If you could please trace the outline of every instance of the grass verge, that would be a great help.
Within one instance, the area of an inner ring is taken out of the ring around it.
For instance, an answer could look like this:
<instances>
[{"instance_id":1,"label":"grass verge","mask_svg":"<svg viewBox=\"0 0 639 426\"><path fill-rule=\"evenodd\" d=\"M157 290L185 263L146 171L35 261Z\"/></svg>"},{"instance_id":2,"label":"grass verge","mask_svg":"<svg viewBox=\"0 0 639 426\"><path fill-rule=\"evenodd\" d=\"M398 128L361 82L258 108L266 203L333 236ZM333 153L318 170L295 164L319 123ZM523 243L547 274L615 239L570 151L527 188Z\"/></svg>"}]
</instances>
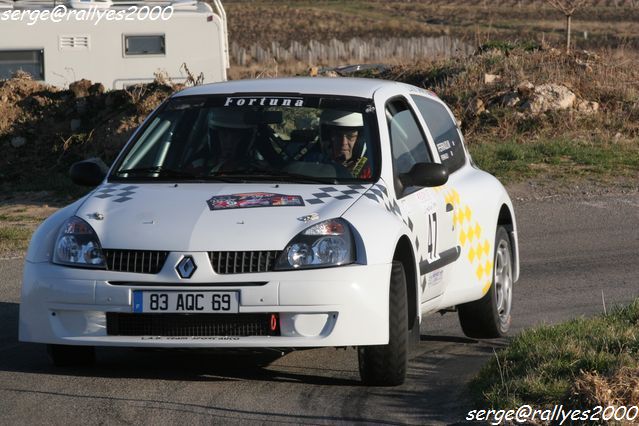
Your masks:
<instances>
[{"instance_id":1,"label":"grass verge","mask_svg":"<svg viewBox=\"0 0 639 426\"><path fill-rule=\"evenodd\" d=\"M498 353L480 372L470 385L471 389L477 400L487 404L496 409L512 409L525 404L542 408L561 403L567 407L582 408L586 405L639 405L639 298L627 307L616 308L610 313L587 319L583 318L552 326L543 326L527 330L514 338L509 346Z\"/></svg>"},{"instance_id":2,"label":"grass verge","mask_svg":"<svg viewBox=\"0 0 639 426\"><path fill-rule=\"evenodd\" d=\"M46 218L55 212L60 207L60 203L51 203L45 200L52 197L47 193L39 192L35 198L22 197L7 201L0 200L0 258L9 257L20 257L25 253L32 234L39 224Z\"/></svg>"},{"instance_id":3,"label":"grass verge","mask_svg":"<svg viewBox=\"0 0 639 426\"><path fill-rule=\"evenodd\" d=\"M34 230L33 227L15 225L15 226L0 227L0 256L5 255L18 255L24 253L26 250L32 234Z\"/></svg>"},{"instance_id":4,"label":"grass verge","mask_svg":"<svg viewBox=\"0 0 639 426\"><path fill-rule=\"evenodd\" d=\"M554 180L563 180L573 178L593 177L598 178L634 176L639 168L639 150L634 144L613 143L601 141L582 141L559 138L558 139L540 140L528 143L519 143L514 140L502 142L497 141L469 145L469 149L473 158L480 168L489 172L505 182L513 182L527 178L532 178L543 175Z\"/></svg>"}]
</instances>

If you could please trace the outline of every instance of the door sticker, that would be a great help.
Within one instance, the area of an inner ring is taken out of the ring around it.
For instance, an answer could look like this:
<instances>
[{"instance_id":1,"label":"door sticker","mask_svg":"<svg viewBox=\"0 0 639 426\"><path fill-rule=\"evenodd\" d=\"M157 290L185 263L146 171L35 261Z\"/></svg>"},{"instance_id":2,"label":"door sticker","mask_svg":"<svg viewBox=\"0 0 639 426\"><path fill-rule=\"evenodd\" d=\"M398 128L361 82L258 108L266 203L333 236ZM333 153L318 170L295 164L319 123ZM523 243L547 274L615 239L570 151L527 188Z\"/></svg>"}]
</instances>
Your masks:
<instances>
[{"instance_id":1,"label":"door sticker","mask_svg":"<svg viewBox=\"0 0 639 426\"><path fill-rule=\"evenodd\" d=\"M438 270L430 273L425 276L427 285L429 287L433 287L438 285L442 283L443 281L443 277L444 271L441 269Z\"/></svg>"},{"instance_id":2,"label":"door sticker","mask_svg":"<svg viewBox=\"0 0 639 426\"><path fill-rule=\"evenodd\" d=\"M430 264L437 260L439 256L437 248L438 234L437 218L437 214L438 213L434 212L428 215L428 229L427 252L427 260Z\"/></svg>"},{"instance_id":3,"label":"door sticker","mask_svg":"<svg viewBox=\"0 0 639 426\"><path fill-rule=\"evenodd\" d=\"M437 202L436 197L433 191L427 190L423 190L418 192L417 192L416 196L422 209L425 214L430 214L431 212L435 211L437 206Z\"/></svg>"}]
</instances>

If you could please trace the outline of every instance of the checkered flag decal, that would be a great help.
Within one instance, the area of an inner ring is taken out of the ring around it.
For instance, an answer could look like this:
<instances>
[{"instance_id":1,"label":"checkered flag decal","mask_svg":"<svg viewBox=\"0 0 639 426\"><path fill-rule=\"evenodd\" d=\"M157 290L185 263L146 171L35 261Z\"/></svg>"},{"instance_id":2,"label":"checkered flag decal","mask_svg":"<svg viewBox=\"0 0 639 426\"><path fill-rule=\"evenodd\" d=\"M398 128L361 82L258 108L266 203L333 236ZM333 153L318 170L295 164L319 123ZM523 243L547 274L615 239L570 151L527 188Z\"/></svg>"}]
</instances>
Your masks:
<instances>
[{"instance_id":1,"label":"checkered flag decal","mask_svg":"<svg viewBox=\"0 0 639 426\"><path fill-rule=\"evenodd\" d=\"M380 204L385 207L387 211L391 212L404 221L404 222L408 227L408 223L404 217L398 204L395 199L390 199L388 196L388 192L385 186L379 183L372 186L369 191L364 194L368 198Z\"/></svg>"},{"instance_id":2,"label":"checkered flag decal","mask_svg":"<svg viewBox=\"0 0 639 426\"><path fill-rule=\"evenodd\" d=\"M387 189L382 183L377 183L367 191L365 185L347 185L348 189L343 190L332 187L327 187L319 188L317 193L312 194L313 198L305 199L306 202L312 205L326 203L323 200L332 198L342 200L354 198L362 194L366 197L384 206L386 210L394 214L404 222L409 229L414 240L417 250L419 250L419 239L414 231L414 225L410 218L406 217L402 212L400 207L395 199L391 199L388 195Z\"/></svg>"},{"instance_id":3,"label":"checkered flag decal","mask_svg":"<svg viewBox=\"0 0 639 426\"><path fill-rule=\"evenodd\" d=\"M108 184L103 187L97 191L94 196L101 199L114 198L112 201L122 203L132 199L132 195L136 193L137 186L130 185L126 186L119 184Z\"/></svg>"},{"instance_id":4,"label":"checkered flag decal","mask_svg":"<svg viewBox=\"0 0 639 426\"><path fill-rule=\"evenodd\" d=\"M419 250L420 244L419 239L414 230L414 224L411 219L403 214L399 205L395 199L390 199L388 195L388 189L382 184L379 183L374 185L363 195L368 198L384 206L388 212L392 213L402 220L409 229L414 240L416 249ZM420 255L420 261L423 261L423 256Z\"/></svg>"},{"instance_id":5,"label":"checkered flag decal","mask_svg":"<svg viewBox=\"0 0 639 426\"><path fill-rule=\"evenodd\" d=\"M324 199L336 199L341 200L352 199L361 195L366 190L366 186L362 185L348 185L346 190L344 190L333 187L328 187L318 188L319 192L311 194L313 198L304 199L306 202L312 205L325 203Z\"/></svg>"}]
</instances>

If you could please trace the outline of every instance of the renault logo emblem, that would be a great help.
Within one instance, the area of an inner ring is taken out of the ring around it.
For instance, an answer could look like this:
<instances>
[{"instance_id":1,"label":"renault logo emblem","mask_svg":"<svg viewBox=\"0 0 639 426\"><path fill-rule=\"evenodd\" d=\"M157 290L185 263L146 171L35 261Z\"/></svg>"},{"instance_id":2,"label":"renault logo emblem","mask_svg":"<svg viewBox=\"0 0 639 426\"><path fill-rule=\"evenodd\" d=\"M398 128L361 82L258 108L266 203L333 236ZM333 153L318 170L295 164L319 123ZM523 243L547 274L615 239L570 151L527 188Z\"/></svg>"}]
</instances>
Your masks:
<instances>
[{"instance_id":1,"label":"renault logo emblem","mask_svg":"<svg viewBox=\"0 0 639 426\"><path fill-rule=\"evenodd\" d=\"M196 264L191 256L184 256L177 265L176 269L178 273L181 278L190 278L193 274L197 268Z\"/></svg>"}]
</instances>

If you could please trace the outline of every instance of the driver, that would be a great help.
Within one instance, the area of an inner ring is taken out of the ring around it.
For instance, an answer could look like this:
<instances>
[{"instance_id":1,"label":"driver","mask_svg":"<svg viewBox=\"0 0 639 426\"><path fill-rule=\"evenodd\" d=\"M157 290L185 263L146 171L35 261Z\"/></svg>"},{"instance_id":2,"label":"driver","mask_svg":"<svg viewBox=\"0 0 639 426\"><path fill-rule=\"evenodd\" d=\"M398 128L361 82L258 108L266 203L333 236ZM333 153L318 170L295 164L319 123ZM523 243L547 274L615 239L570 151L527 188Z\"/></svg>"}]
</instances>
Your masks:
<instances>
[{"instance_id":1,"label":"driver","mask_svg":"<svg viewBox=\"0 0 639 426\"><path fill-rule=\"evenodd\" d=\"M232 171L248 166L255 159L250 157L252 147L254 143L257 131L256 125L245 122L243 110L228 110L222 109L215 112L209 123L210 130L209 135L212 141L212 166L210 170L211 173L222 171Z\"/></svg>"},{"instance_id":2,"label":"driver","mask_svg":"<svg viewBox=\"0 0 639 426\"><path fill-rule=\"evenodd\" d=\"M363 118L361 113L335 110L324 110L320 117L320 125L322 133L323 145L331 161L344 167L355 177L364 178L370 178L372 174L370 165L366 156L366 144L363 138Z\"/></svg>"}]
</instances>

